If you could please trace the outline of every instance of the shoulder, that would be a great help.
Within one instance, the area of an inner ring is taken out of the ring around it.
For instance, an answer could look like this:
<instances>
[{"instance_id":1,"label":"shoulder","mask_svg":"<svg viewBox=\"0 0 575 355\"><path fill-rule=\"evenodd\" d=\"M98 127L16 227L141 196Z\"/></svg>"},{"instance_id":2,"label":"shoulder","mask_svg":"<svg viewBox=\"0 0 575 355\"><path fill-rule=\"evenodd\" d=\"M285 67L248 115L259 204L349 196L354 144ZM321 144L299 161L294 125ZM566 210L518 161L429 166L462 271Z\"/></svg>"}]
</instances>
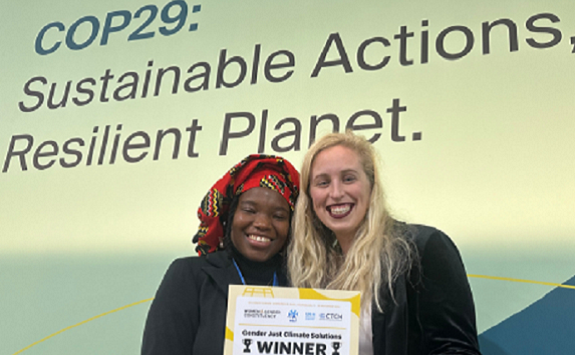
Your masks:
<instances>
[{"instance_id":1,"label":"shoulder","mask_svg":"<svg viewBox=\"0 0 575 355\"><path fill-rule=\"evenodd\" d=\"M416 243L420 246L424 246L428 242L430 238L445 238L449 239L445 233L438 229L434 227L425 225L417 224L403 224L403 223L399 225L403 225L404 233L409 237Z\"/></svg>"},{"instance_id":2,"label":"shoulder","mask_svg":"<svg viewBox=\"0 0 575 355\"><path fill-rule=\"evenodd\" d=\"M185 257L183 258L179 258L171 262L171 263L164 275L158 292L165 291L171 291L178 292L181 288L192 287L201 278L200 271L206 263L203 257Z\"/></svg>"},{"instance_id":3,"label":"shoulder","mask_svg":"<svg viewBox=\"0 0 575 355\"><path fill-rule=\"evenodd\" d=\"M422 275L425 280L432 280L438 285L448 286L454 283L467 282L466 271L459 251L451 238L439 229L430 226L411 224L406 225L406 233L415 247L416 256L414 261L416 266L414 270L416 272L412 276Z\"/></svg>"},{"instance_id":4,"label":"shoulder","mask_svg":"<svg viewBox=\"0 0 575 355\"><path fill-rule=\"evenodd\" d=\"M194 273L201 269L202 267L208 265L204 257L194 256L192 257L186 257L175 259L169 266L167 274L175 274Z\"/></svg>"},{"instance_id":5,"label":"shoulder","mask_svg":"<svg viewBox=\"0 0 575 355\"><path fill-rule=\"evenodd\" d=\"M416 248L420 258L424 258L430 254L443 253L455 253L459 259L459 253L455 244L450 237L440 230L434 227L416 224L404 224L404 234L408 240L413 243Z\"/></svg>"},{"instance_id":6,"label":"shoulder","mask_svg":"<svg viewBox=\"0 0 575 355\"><path fill-rule=\"evenodd\" d=\"M230 262L225 252L216 252L203 256L196 256L179 258L173 261L169 267L166 275L180 276L192 274L198 274L203 269L207 267L223 268L227 266Z\"/></svg>"},{"instance_id":7,"label":"shoulder","mask_svg":"<svg viewBox=\"0 0 575 355\"><path fill-rule=\"evenodd\" d=\"M157 298L181 299L182 302L189 303L184 299L190 299L190 295L194 295L207 284L211 274L215 269L223 269L229 260L226 254L217 252L206 256L198 256L178 258L171 263L163 278L159 288L156 294Z\"/></svg>"}]
</instances>

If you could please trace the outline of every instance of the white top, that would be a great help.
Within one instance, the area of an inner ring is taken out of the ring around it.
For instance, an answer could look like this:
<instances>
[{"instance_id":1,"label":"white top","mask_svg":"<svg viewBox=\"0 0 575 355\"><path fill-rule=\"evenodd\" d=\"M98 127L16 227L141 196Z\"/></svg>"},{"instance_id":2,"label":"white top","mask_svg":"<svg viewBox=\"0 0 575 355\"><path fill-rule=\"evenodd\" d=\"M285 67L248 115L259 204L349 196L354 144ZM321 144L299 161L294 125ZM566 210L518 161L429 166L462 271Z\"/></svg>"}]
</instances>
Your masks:
<instances>
[{"instance_id":1,"label":"white top","mask_svg":"<svg viewBox=\"0 0 575 355\"><path fill-rule=\"evenodd\" d=\"M371 316L371 304L369 306L362 310L360 319L359 340L359 355L374 355L373 348L372 337L373 339Z\"/></svg>"}]
</instances>

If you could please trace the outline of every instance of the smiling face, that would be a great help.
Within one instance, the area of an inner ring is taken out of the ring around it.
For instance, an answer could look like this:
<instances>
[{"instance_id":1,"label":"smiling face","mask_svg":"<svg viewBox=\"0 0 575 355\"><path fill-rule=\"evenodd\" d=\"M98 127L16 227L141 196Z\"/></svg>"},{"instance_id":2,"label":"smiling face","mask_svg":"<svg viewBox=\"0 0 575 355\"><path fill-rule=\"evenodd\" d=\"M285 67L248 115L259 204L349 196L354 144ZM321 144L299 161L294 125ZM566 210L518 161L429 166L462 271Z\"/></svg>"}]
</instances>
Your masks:
<instances>
[{"instance_id":1,"label":"smiling face","mask_svg":"<svg viewBox=\"0 0 575 355\"><path fill-rule=\"evenodd\" d=\"M262 187L257 187L248 190L240 195L231 228L231 241L238 251L247 258L253 261L263 262L271 258L281 250L287 241L290 223L290 208L287 202L278 192Z\"/></svg>"},{"instance_id":2,"label":"smiling face","mask_svg":"<svg viewBox=\"0 0 575 355\"><path fill-rule=\"evenodd\" d=\"M341 145L337 145L326 149L317 154L311 167L311 171L309 193L312 200L315 213L322 223L334 233L342 247L351 243L357 230L365 217L369 205L371 190L371 185L363 168L358 154L354 151Z\"/></svg>"}]
</instances>

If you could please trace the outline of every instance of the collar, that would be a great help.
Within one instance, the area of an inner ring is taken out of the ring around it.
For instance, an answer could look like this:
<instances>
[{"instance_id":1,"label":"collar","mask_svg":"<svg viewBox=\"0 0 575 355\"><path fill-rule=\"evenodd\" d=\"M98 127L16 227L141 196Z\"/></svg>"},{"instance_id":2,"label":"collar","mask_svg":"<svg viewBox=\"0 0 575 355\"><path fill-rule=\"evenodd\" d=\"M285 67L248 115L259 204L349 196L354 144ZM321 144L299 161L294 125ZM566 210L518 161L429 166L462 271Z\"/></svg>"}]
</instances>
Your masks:
<instances>
[{"instance_id":1,"label":"collar","mask_svg":"<svg viewBox=\"0 0 575 355\"><path fill-rule=\"evenodd\" d=\"M208 265L202 267L202 270L213 279L217 287L227 298L229 285L242 285L241 280L233 264L228 252L224 251L219 251L214 253L210 253L204 257Z\"/></svg>"}]
</instances>

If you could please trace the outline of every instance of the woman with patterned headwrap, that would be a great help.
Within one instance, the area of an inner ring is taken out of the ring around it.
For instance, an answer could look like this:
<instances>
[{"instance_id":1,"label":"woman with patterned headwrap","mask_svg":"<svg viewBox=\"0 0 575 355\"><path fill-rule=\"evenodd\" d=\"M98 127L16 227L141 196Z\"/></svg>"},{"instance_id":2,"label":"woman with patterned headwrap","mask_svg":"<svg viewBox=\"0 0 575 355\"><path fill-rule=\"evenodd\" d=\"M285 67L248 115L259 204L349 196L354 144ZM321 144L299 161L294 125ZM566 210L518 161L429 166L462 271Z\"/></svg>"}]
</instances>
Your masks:
<instances>
[{"instance_id":1,"label":"woman with patterned headwrap","mask_svg":"<svg viewBox=\"0 0 575 355\"><path fill-rule=\"evenodd\" d=\"M143 338L142 355L206 355L223 353L228 286L232 284L243 284L285 286L287 282L283 254L290 231L290 221L299 190L299 174L289 162L279 157L260 155L250 155L235 166L210 189L204 198L198 211L201 226L193 239L200 257L189 257L175 260L166 273L149 311Z\"/></svg>"}]
</instances>

